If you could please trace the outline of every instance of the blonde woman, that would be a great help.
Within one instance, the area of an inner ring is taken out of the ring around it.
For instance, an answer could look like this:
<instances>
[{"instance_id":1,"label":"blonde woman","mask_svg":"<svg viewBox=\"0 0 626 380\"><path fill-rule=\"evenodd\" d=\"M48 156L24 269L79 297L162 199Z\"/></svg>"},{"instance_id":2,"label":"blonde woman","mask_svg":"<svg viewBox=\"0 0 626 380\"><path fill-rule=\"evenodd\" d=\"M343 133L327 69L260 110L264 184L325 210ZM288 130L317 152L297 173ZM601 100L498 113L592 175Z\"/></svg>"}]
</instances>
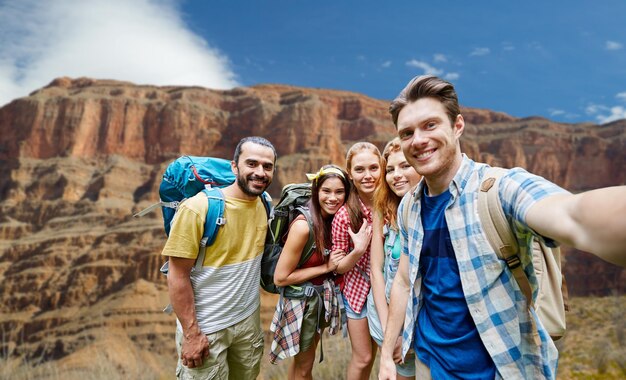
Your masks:
<instances>
[{"instance_id":1,"label":"blonde woman","mask_svg":"<svg viewBox=\"0 0 626 380\"><path fill-rule=\"evenodd\" d=\"M336 272L343 275L342 279L338 281L341 287L347 321L347 328L350 339L352 351L351 359L347 371L347 380L368 379L374 360L377 346L370 336L367 318L367 309L366 302L370 287L370 249L372 214L374 199L374 193L378 185L381 174L381 156L377 147L371 143L361 142L355 144L348 150L346 164L354 189L346 204L336 213L332 227L333 249L338 249L347 253L337 267Z\"/></svg>"}]
</instances>

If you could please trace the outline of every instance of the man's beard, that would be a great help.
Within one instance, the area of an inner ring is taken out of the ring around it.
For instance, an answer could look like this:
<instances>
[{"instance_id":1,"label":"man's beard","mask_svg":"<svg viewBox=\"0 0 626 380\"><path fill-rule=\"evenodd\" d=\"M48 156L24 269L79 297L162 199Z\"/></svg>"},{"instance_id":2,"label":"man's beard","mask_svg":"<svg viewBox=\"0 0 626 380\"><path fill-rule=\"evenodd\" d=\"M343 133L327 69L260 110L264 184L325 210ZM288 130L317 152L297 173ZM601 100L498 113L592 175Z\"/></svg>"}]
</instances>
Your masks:
<instances>
[{"instance_id":1,"label":"man's beard","mask_svg":"<svg viewBox=\"0 0 626 380\"><path fill-rule=\"evenodd\" d=\"M262 179L265 183L265 187L261 190L256 190L252 188L247 183L256 179L261 179L258 177L253 175L247 178L241 176L237 176L237 183L239 187L243 193L249 196L258 196L262 194L266 190L270 183L270 181L266 179Z\"/></svg>"}]
</instances>

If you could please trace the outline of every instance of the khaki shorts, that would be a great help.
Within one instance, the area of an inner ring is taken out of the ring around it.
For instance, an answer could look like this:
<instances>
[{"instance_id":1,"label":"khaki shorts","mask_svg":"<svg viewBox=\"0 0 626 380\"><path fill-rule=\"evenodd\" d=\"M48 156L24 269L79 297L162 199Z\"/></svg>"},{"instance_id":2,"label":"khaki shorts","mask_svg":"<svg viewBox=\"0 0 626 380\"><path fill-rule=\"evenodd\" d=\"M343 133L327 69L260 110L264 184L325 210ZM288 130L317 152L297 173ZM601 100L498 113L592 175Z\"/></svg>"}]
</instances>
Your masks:
<instances>
[{"instance_id":1,"label":"khaki shorts","mask_svg":"<svg viewBox=\"0 0 626 380\"><path fill-rule=\"evenodd\" d=\"M416 369L415 376L416 379L425 380L432 380L431 373L429 367L426 365L419 359L417 354L414 355L415 359L415 365Z\"/></svg>"},{"instance_id":2,"label":"khaki shorts","mask_svg":"<svg viewBox=\"0 0 626 380\"><path fill-rule=\"evenodd\" d=\"M176 373L177 378L182 380L197 379L255 379L260 373L260 361L263 354L264 336L260 324L260 307L253 314L237 324L216 332L207 335L209 343L209 356L199 368L189 368L183 365L180 356L182 344L182 331L176 330L176 342L179 359L177 364Z\"/></svg>"}]
</instances>

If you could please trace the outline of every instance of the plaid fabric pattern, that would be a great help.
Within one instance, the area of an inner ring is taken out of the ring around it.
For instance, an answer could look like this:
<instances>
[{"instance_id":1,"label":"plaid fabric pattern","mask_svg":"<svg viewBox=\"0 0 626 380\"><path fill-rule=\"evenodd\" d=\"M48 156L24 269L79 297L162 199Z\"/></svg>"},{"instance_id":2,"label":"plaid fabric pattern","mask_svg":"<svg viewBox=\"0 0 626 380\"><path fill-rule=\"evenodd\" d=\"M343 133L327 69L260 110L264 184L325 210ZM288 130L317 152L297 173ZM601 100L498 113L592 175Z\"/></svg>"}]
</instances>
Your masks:
<instances>
[{"instance_id":1,"label":"plaid fabric pattern","mask_svg":"<svg viewBox=\"0 0 626 380\"><path fill-rule=\"evenodd\" d=\"M274 333L269 355L270 361L273 364L280 360L297 355L300 350L300 333L307 303L306 298L298 299L282 298L283 303L278 302L270 327L270 331ZM336 334L340 326L340 320L338 299L334 290L335 286L331 279L325 279L323 285L322 303L320 303L320 307L324 307L323 318L330 323L329 330L330 335ZM319 296L314 293L313 297Z\"/></svg>"},{"instance_id":2,"label":"plaid fabric pattern","mask_svg":"<svg viewBox=\"0 0 626 380\"><path fill-rule=\"evenodd\" d=\"M341 325L340 320L339 305L339 301L336 295L334 282L330 279L326 279L323 284L324 288L323 303L325 311L324 317L327 322L331 322L328 331L330 335L335 335L339 330Z\"/></svg>"},{"instance_id":3,"label":"plaid fabric pattern","mask_svg":"<svg viewBox=\"0 0 626 380\"><path fill-rule=\"evenodd\" d=\"M274 335L269 354L271 363L275 364L277 360L281 360L295 355L299 352L300 346L300 333L306 305L306 299L296 299L284 298L281 308L280 301L277 305L270 328Z\"/></svg>"},{"instance_id":4,"label":"plaid fabric pattern","mask_svg":"<svg viewBox=\"0 0 626 380\"><path fill-rule=\"evenodd\" d=\"M452 245L457 261L464 294L471 315L483 342L497 368L497 378L512 379L555 379L558 353L554 344L533 311L528 311L525 299L506 263L498 258L489 243L480 223L477 208L477 199L480 183L487 165L476 163L463 155L463 161L449 188L452 197L445 213ZM566 191L543 178L531 174L520 168L513 168L503 177L499 192L504 211L520 246L520 259L533 289L533 297L537 295L537 282L532 265L532 243L533 232L525 223L526 212L534 203L548 196ZM420 215L419 197L423 194L424 180L413 193L404 197L398 211L398 218L403 253L409 257L409 278L411 285L403 332L403 354L407 353L414 337L415 322L422 303L419 263L424 233ZM535 344L534 320L538 329L541 345ZM409 207L408 220L404 220L404 207Z\"/></svg>"},{"instance_id":5,"label":"plaid fabric pattern","mask_svg":"<svg viewBox=\"0 0 626 380\"><path fill-rule=\"evenodd\" d=\"M343 283L342 292L354 312L360 313L366 302L370 287L369 278L364 278L363 273L370 275L370 246L367 250L357 262L354 268L343 274ZM351 227L348 211L345 203L334 216L332 224L332 234L333 250L339 249L349 254L353 248L353 244L348 231ZM372 212L359 200L362 212L366 216L368 223L372 224Z\"/></svg>"}]
</instances>

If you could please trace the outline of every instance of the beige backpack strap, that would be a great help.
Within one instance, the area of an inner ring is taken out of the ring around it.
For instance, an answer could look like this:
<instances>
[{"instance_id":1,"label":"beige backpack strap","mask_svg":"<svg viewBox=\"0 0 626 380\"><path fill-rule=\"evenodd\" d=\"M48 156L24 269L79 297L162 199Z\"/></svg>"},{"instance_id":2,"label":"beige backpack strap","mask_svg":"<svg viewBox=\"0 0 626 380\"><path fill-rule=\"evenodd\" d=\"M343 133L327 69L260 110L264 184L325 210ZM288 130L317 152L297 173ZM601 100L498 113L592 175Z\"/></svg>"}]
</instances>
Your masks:
<instances>
[{"instance_id":1,"label":"beige backpack strap","mask_svg":"<svg viewBox=\"0 0 626 380\"><path fill-rule=\"evenodd\" d=\"M523 269L518 254L519 248L516 240L506 219L502 206L498 191L500 182L502 176L507 173L506 169L495 167L489 167L483 177L478 197L478 205L479 217L483 228L488 238L490 244L495 251L498 257L506 261L507 265L513 274L530 307L532 304L532 292L529 281Z\"/></svg>"},{"instance_id":2,"label":"beige backpack strap","mask_svg":"<svg viewBox=\"0 0 626 380\"><path fill-rule=\"evenodd\" d=\"M413 192L414 188L408 192L408 199L405 204L403 210L403 221L406 232L407 231L409 213L415 200L415 198Z\"/></svg>"}]
</instances>

